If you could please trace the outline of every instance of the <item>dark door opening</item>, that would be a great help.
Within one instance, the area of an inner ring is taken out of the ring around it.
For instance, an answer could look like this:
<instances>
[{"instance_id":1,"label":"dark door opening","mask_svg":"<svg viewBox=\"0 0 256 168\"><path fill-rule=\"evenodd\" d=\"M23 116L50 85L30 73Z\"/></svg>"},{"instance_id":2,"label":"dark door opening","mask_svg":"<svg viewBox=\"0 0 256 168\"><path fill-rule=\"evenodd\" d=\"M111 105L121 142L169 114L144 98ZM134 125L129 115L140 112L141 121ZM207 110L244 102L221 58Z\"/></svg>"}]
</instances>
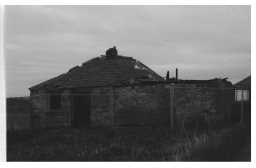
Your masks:
<instances>
[{"instance_id":1,"label":"dark door opening","mask_svg":"<svg viewBox=\"0 0 256 168\"><path fill-rule=\"evenodd\" d=\"M74 109L73 122L73 126L76 128L80 128L89 127L90 125L90 96L89 94L86 94L82 95L75 95L74 98L74 103L73 105Z\"/></svg>"}]
</instances>

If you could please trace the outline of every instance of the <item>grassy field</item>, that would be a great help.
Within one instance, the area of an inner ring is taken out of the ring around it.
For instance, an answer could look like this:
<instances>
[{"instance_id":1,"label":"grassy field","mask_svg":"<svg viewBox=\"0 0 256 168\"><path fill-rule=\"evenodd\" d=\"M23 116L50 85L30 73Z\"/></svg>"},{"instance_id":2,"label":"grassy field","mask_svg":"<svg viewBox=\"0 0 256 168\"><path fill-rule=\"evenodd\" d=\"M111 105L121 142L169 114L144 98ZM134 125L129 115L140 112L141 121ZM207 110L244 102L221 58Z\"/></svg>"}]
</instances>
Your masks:
<instances>
[{"instance_id":1,"label":"grassy field","mask_svg":"<svg viewBox=\"0 0 256 168\"><path fill-rule=\"evenodd\" d=\"M170 154L166 149L174 143L175 139L165 130L160 131L154 129L153 134L151 129L136 130L129 130L123 129L115 131L108 129L81 130L75 129L53 129L51 130L44 130L40 132L15 132L8 134L8 146L7 154L8 160L32 160L36 161L43 160L62 161L60 160L77 161L96 161L101 160L108 161L113 160L124 161L147 160L169 160Z\"/></svg>"},{"instance_id":2,"label":"grassy field","mask_svg":"<svg viewBox=\"0 0 256 168\"><path fill-rule=\"evenodd\" d=\"M181 144L183 150L176 155L176 160L181 161L251 161L251 148L250 127L243 125L235 125L232 127L224 128L217 131L213 131L209 134L203 134L196 136L191 136L191 138L186 138Z\"/></svg>"},{"instance_id":3,"label":"grassy field","mask_svg":"<svg viewBox=\"0 0 256 168\"><path fill-rule=\"evenodd\" d=\"M243 127L233 127L224 129L217 131L212 129L209 133L203 132L194 132L178 135L170 131L166 128L120 128L115 130L106 128L84 129L80 130L71 128L52 129L37 131L24 131L8 132L7 137L7 160L10 161L186 161L188 160L193 161L197 160L201 161L212 160L223 160L223 158L219 157L218 151L231 150L227 152L234 152L231 148L241 143L245 143L243 138L240 136L245 132ZM234 141L231 145L224 149L225 145L230 144L230 139L240 137L238 141ZM205 155L205 154L210 152L215 151L211 156ZM224 156L224 160L232 160L231 158L225 158Z\"/></svg>"}]
</instances>

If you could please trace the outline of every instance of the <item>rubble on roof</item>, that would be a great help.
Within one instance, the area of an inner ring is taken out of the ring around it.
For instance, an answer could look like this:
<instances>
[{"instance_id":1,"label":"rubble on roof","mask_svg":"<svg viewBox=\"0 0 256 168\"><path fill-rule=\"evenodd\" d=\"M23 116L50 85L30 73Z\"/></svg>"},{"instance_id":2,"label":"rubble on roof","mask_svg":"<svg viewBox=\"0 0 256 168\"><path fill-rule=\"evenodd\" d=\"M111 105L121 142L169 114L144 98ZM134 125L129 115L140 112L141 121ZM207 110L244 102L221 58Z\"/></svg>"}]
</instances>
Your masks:
<instances>
[{"instance_id":1,"label":"rubble on roof","mask_svg":"<svg viewBox=\"0 0 256 168\"><path fill-rule=\"evenodd\" d=\"M89 60L89 61L83 63L82 66L76 66L72 68L66 73L41 83L30 88L30 90L43 89L48 89L65 88L88 87L114 86L120 85L124 85L129 84L131 79L135 79L135 83L143 81L164 81L164 79L152 70L145 65L131 57L122 56L120 55L116 55L118 51L115 51L115 48L111 48L106 54L106 56L97 57ZM110 55L111 59L108 59L109 57Z\"/></svg>"}]
</instances>

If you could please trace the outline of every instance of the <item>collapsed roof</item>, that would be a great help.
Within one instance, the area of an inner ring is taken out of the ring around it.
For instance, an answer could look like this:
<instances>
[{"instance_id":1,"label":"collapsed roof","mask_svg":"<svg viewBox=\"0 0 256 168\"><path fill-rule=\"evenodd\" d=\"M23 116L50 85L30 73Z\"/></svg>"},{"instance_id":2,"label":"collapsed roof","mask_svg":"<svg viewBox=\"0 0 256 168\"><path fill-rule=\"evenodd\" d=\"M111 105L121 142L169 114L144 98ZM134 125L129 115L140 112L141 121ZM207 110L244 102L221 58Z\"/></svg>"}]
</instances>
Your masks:
<instances>
[{"instance_id":1,"label":"collapsed roof","mask_svg":"<svg viewBox=\"0 0 256 168\"><path fill-rule=\"evenodd\" d=\"M60 75L56 77L29 88L30 90L47 89L71 88L90 87L115 86L117 86L129 84L136 83L144 81L164 81L164 79L152 70L143 64L139 61L131 57L127 57L116 54L118 53L112 54L110 50L110 54L94 58L84 63L80 66L73 67L67 72Z\"/></svg>"}]
</instances>

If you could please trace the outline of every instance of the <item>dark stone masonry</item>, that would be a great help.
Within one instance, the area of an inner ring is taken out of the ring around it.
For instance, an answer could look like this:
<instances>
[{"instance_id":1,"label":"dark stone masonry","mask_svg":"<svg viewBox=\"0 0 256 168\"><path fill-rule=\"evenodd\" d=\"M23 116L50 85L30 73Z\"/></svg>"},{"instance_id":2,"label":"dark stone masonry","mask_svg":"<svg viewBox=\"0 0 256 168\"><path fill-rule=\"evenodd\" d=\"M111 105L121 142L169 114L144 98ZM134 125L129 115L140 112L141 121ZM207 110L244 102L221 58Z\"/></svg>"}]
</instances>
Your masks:
<instances>
[{"instance_id":1,"label":"dark stone masonry","mask_svg":"<svg viewBox=\"0 0 256 168\"><path fill-rule=\"evenodd\" d=\"M178 79L178 69L176 69L176 77L164 79L148 67L139 61L133 58L119 55L116 47L106 50L106 55L102 55L85 62L80 66L76 66L65 73L34 86L30 88L30 97L32 106L31 121L33 128L66 126L81 127L90 127L107 126L111 127L126 126L167 126L173 128L183 126L185 120L193 120L199 117L210 118L229 119L233 97L232 84L225 79L197 80L182 80Z\"/></svg>"},{"instance_id":2,"label":"dark stone masonry","mask_svg":"<svg viewBox=\"0 0 256 168\"><path fill-rule=\"evenodd\" d=\"M232 89L227 89L200 87L189 85L182 85L158 84L156 85L142 85L134 86L116 87L94 88L82 94L90 97L90 105L88 109L90 112L89 118L91 127L98 126L169 126L173 122L178 125L188 118L190 119L194 117L203 116L213 117L223 119L229 115L232 104ZM50 109L49 105L50 93L31 94L32 105L33 109L33 116L39 120L35 123L40 127L72 126L74 113L75 114L73 101L76 94L67 90L60 93L61 97L61 108L57 109ZM173 100L169 97L173 95ZM225 98L222 96L228 96Z\"/></svg>"}]
</instances>

